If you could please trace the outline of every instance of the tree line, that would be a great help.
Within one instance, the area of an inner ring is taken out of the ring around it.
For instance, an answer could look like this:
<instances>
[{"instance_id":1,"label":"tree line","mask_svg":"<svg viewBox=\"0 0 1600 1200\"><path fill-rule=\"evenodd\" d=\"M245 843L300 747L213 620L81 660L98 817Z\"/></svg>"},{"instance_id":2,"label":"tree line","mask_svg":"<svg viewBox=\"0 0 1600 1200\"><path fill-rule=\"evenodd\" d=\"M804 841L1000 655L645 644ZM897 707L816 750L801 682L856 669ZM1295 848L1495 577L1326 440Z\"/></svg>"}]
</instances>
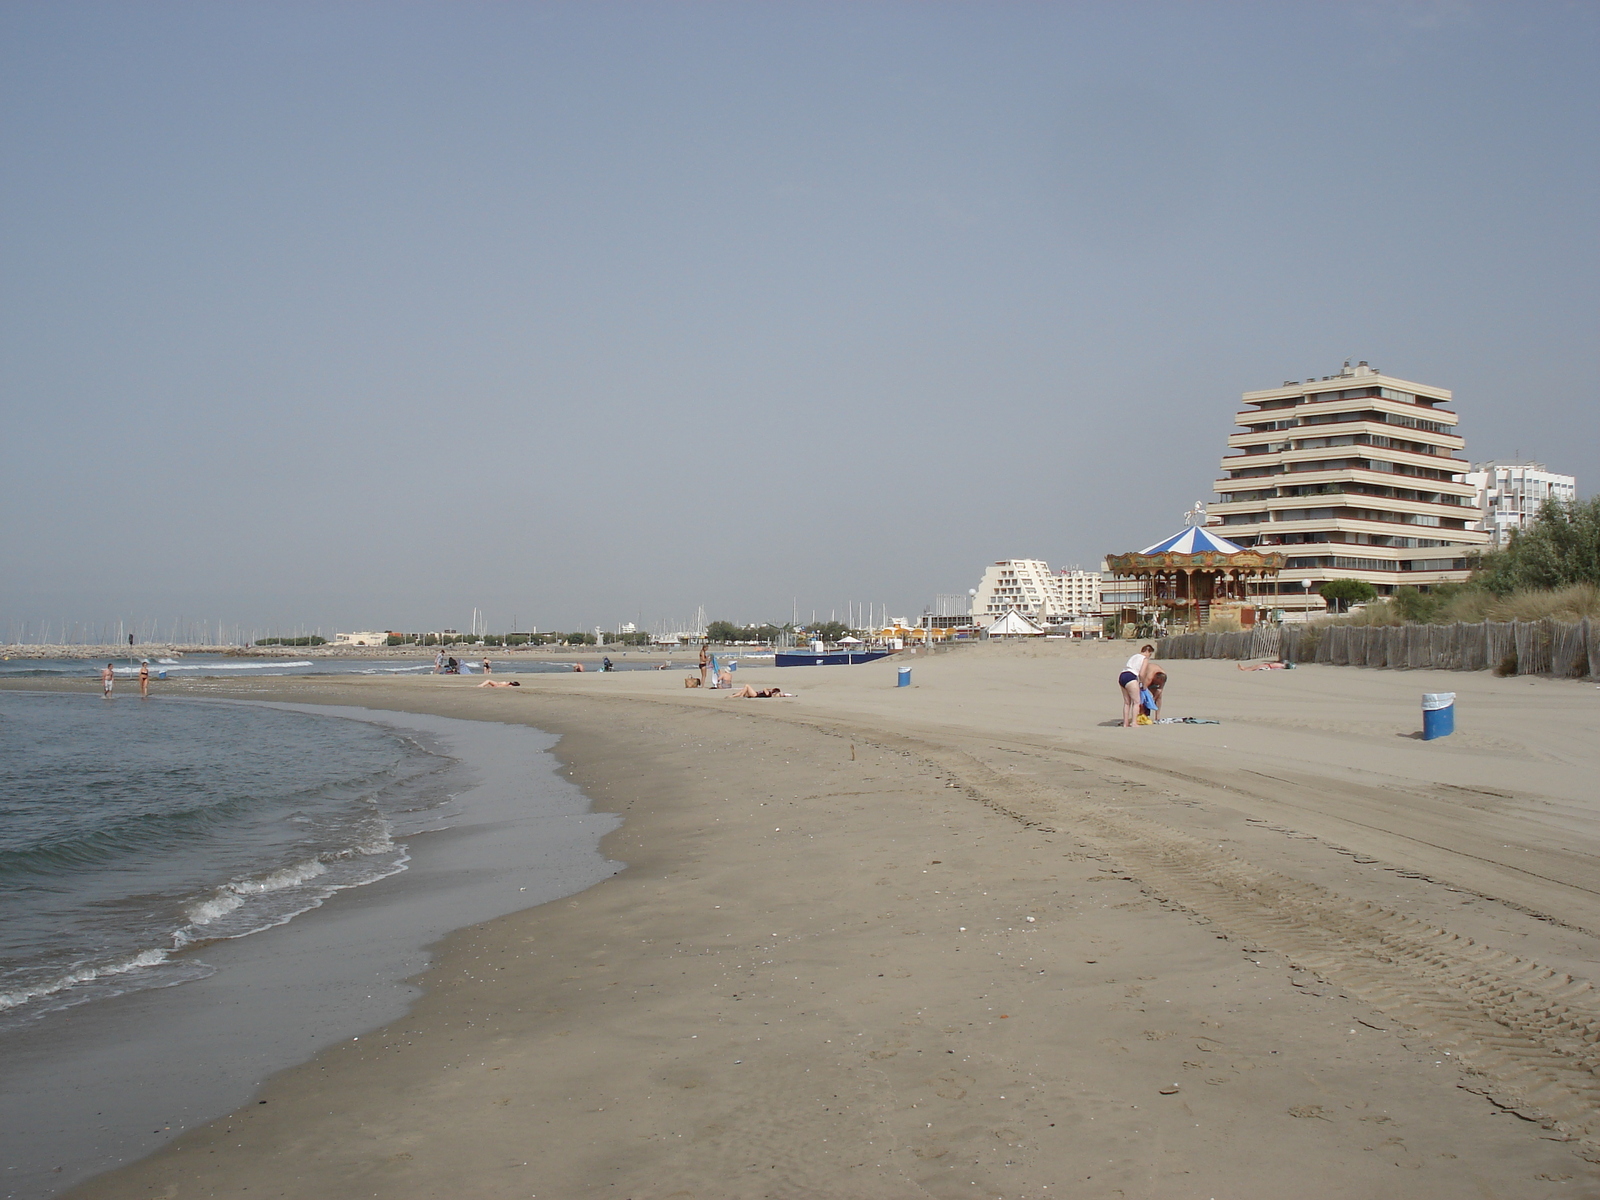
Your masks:
<instances>
[{"instance_id":1,"label":"tree line","mask_svg":"<svg viewBox=\"0 0 1600 1200\"><path fill-rule=\"evenodd\" d=\"M426 647L439 646L476 645L487 647L549 646L560 645L604 645L641 646L650 644L650 635L642 632L624 633L603 633L599 639L593 632L576 631L567 633L552 631L547 633L471 634L447 633L406 634L390 633L386 641L387 646L417 645Z\"/></svg>"}]
</instances>

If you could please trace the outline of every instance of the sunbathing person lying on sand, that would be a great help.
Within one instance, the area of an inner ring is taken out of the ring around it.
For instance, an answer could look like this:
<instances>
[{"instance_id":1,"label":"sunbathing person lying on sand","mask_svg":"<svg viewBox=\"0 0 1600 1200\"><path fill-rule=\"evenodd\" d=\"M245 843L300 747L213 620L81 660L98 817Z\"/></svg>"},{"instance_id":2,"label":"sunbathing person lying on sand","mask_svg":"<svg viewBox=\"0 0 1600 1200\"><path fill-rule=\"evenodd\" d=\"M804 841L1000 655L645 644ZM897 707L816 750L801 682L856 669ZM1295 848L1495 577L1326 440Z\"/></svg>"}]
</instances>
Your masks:
<instances>
[{"instance_id":1,"label":"sunbathing person lying on sand","mask_svg":"<svg viewBox=\"0 0 1600 1200\"><path fill-rule=\"evenodd\" d=\"M777 687L762 689L757 689L750 685L744 685L743 687L730 693L731 698L794 698L794 694L786 693Z\"/></svg>"},{"instance_id":2,"label":"sunbathing person lying on sand","mask_svg":"<svg viewBox=\"0 0 1600 1200\"><path fill-rule=\"evenodd\" d=\"M520 682L515 680L510 681L486 680L475 686L482 688L495 688L520 687Z\"/></svg>"},{"instance_id":3,"label":"sunbathing person lying on sand","mask_svg":"<svg viewBox=\"0 0 1600 1200\"><path fill-rule=\"evenodd\" d=\"M1242 671L1252 671L1293 669L1294 664L1282 662L1266 662L1254 665L1238 664L1238 669Z\"/></svg>"}]
</instances>

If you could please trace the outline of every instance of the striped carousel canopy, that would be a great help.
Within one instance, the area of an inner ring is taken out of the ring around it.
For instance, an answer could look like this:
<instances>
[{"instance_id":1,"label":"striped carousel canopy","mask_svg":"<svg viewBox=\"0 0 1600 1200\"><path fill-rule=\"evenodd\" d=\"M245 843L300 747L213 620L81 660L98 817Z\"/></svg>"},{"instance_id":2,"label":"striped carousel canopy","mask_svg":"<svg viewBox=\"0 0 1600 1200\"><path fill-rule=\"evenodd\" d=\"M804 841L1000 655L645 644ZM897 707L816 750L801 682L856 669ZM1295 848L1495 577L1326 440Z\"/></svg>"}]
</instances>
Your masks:
<instances>
[{"instance_id":1,"label":"striped carousel canopy","mask_svg":"<svg viewBox=\"0 0 1600 1200\"><path fill-rule=\"evenodd\" d=\"M1141 551L1145 555L1169 553L1184 554L1218 553L1225 554L1235 554L1244 552L1244 548L1232 542L1214 535L1199 526L1189 526L1179 533Z\"/></svg>"}]
</instances>

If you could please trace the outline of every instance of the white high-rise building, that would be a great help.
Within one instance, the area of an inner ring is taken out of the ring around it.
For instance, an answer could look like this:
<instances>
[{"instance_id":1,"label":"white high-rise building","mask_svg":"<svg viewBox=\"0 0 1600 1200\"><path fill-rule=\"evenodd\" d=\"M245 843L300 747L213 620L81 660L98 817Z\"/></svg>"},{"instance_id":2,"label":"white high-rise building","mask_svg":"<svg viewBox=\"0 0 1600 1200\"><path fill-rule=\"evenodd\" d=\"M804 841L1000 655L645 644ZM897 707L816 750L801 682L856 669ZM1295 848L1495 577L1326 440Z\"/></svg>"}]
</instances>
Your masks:
<instances>
[{"instance_id":1,"label":"white high-rise building","mask_svg":"<svg viewBox=\"0 0 1600 1200\"><path fill-rule=\"evenodd\" d=\"M1069 569L1055 573L1044 560L1015 559L998 561L987 567L972 599L970 613L976 621L991 622L1011 611L1016 611L1043 624L1055 624L1073 617L1097 613L1100 607L1100 573Z\"/></svg>"},{"instance_id":2,"label":"white high-rise building","mask_svg":"<svg viewBox=\"0 0 1600 1200\"><path fill-rule=\"evenodd\" d=\"M1461 478L1475 489L1475 502L1479 517L1475 527L1489 534L1491 546L1500 547L1508 542L1511 531L1526 528L1537 516L1542 505L1549 499L1569 503L1576 500L1576 477L1550 472L1543 463L1490 461L1472 466Z\"/></svg>"},{"instance_id":3,"label":"white high-rise building","mask_svg":"<svg viewBox=\"0 0 1600 1200\"><path fill-rule=\"evenodd\" d=\"M1097 614L1101 607L1101 574L1097 571L1086 571L1075 568L1063 568L1055 577L1060 590L1063 612L1077 616Z\"/></svg>"},{"instance_id":4,"label":"white high-rise building","mask_svg":"<svg viewBox=\"0 0 1600 1200\"><path fill-rule=\"evenodd\" d=\"M1215 484L1221 501L1212 507L1213 531L1238 544L1283 553L1288 560L1276 586L1280 594L1305 596L1322 582L1336 578L1361 578L1386 595L1399 586L1424 586L1467 578L1469 552L1482 548L1489 536L1478 529L1472 488L1462 481L1464 447L1448 390L1389 377L1364 362L1329 376L1242 395L1247 408L1235 417L1242 430L1227 438L1233 452L1221 461L1225 476Z\"/></svg>"}]
</instances>

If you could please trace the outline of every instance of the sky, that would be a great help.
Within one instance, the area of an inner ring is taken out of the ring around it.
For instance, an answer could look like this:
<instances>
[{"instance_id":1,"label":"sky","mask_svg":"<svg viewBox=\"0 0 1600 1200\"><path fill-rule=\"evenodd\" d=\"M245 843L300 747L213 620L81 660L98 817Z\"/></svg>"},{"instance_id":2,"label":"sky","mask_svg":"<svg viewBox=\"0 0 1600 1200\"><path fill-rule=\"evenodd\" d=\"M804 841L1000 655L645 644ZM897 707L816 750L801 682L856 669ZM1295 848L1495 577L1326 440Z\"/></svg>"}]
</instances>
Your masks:
<instances>
[{"instance_id":1,"label":"sky","mask_svg":"<svg viewBox=\"0 0 1600 1200\"><path fill-rule=\"evenodd\" d=\"M1337 371L1347 359L1454 392L1469 459L1536 457L1592 493L1599 474L1600 6L1592 3L386 3L10 3L0 14L0 640L50 623L145 630L201 620L233 631L467 628L476 608L491 630L671 625L691 617L776 622L868 603L914 618L941 593L964 593L997 558L1087 566L1174 533L1193 500L1210 499L1241 392Z\"/></svg>"}]
</instances>

